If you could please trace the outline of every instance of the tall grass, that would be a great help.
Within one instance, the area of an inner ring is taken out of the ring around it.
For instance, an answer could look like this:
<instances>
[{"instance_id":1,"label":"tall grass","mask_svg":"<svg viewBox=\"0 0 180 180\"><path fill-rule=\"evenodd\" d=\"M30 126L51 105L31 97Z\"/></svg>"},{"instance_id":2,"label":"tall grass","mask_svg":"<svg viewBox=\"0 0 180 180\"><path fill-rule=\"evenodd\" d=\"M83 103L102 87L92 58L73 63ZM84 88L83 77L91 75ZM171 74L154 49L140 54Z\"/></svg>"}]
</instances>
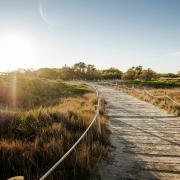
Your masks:
<instances>
[{"instance_id":1,"label":"tall grass","mask_svg":"<svg viewBox=\"0 0 180 180\"><path fill-rule=\"evenodd\" d=\"M12 176L19 175L24 175L26 180L36 180L41 176L69 149L85 130L92 120L94 116L94 105L98 102L94 93L89 93L82 96L62 98L58 105L50 107L45 107L23 112L0 112L0 179L4 180ZM97 164L103 157L107 156L109 144L109 131L106 117L103 115L104 109L101 109L101 120L102 134L99 134L95 123L82 141L76 148L53 173L47 179L90 179L98 177L97 170Z\"/></svg>"},{"instance_id":2,"label":"tall grass","mask_svg":"<svg viewBox=\"0 0 180 180\"><path fill-rule=\"evenodd\" d=\"M178 116L180 116L180 106L179 106L175 104L171 101L167 99L162 98L153 98L146 94L144 94L142 89L138 89L138 91L132 90L122 90L125 91L129 94L141 99L142 100L149 102L163 109L164 109L170 113L174 114ZM179 103L180 103L180 88L162 89L151 89L153 88L149 89L148 88L148 92L153 95L155 96L159 96L167 94L169 96L175 101Z\"/></svg>"},{"instance_id":3,"label":"tall grass","mask_svg":"<svg viewBox=\"0 0 180 180\"><path fill-rule=\"evenodd\" d=\"M77 140L89 125L95 114L95 109L94 107L97 102L97 98L90 87L82 84L66 83L60 80L53 80L43 79L36 77L28 77L14 74L12 75L4 76L0 77L0 163L0 179L4 180L12 176L22 175L27 180L34 180L38 179L53 165L61 158ZM96 124L95 123L82 141L76 148L52 174L47 179L90 179L98 177L97 170L97 165L100 160L107 155L110 143L109 140L109 131L106 118L104 115L104 106L101 110L101 120L102 134L98 133Z\"/></svg>"},{"instance_id":4,"label":"tall grass","mask_svg":"<svg viewBox=\"0 0 180 180\"><path fill-rule=\"evenodd\" d=\"M68 84L60 80L55 80L43 79L41 78L22 75L16 74L11 74L13 75L8 75L0 77L0 107L1 109L10 110L19 110L19 111L36 108L40 106L46 107L44 106L54 105L58 103L60 98L63 97L68 97L83 94L88 92L91 90L88 86L80 84Z\"/></svg>"}]
</instances>

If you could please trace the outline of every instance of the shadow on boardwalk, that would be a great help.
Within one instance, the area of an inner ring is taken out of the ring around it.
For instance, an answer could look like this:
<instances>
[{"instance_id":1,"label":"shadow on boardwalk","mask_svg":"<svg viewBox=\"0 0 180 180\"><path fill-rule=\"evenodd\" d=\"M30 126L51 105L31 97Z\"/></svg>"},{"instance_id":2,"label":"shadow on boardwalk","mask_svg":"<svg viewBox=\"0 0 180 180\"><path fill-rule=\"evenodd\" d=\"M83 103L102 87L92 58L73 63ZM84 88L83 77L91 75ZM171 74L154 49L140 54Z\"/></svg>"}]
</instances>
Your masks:
<instances>
[{"instance_id":1,"label":"shadow on boardwalk","mask_svg":"<svg viewBox=\"0 0 180 180\"><path fill-rule=\"evenodd\" d=\"M119 136L119 132L115 130L114 130L112 135L111 136L111 141L113 145L113 146L111 150L110 155L107 161L102 163L102 167L106 166L106 168L105 169L101 169L101 179L104 180L123 180L146 179L150 179L155 180L159 179L156 175L148 170L143 169L145 166L142 160L137 156L138 154L131 149L133 148L137 148L135 144L132 142L128 141L124 138L121 136Z\"/></svg>"},{"instance_id":2,"label":"shadow on boardwalk","mask_svg":"<svg viewBox=\"0 0 180 180\"><path fill-rule=\"evenodd\" d=\"M106 87L99 86L99 90L106 99L107 103L108 114L112 131L111 139L113 147L108 160L103 162L101 166L100 172L102 180L141 179L141 180L162 179L170 180L173 179L180 179L180 123L179 118L168 114L150 104L146 103L126 94L118 92Z\"/></svg>"}]
</instances>

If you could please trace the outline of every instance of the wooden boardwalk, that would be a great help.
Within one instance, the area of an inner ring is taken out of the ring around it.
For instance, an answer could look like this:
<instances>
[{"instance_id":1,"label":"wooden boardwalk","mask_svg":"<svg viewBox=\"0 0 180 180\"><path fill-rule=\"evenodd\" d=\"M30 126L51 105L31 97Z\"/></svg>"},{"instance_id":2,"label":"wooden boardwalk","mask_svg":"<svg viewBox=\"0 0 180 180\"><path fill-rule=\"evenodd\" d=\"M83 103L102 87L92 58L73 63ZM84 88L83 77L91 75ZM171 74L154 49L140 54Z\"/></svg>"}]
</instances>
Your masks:
<instances>
[{"instance_id":1,"label":"wooden boardwalk","mask_svg":"<svg viewBox=\"0 0 180 180\"><path fill-rule=\"evenodd\" d=\"M160 179L167 180L180 179L180 119L171 115L148 103L139 100L131 96L103 86L98 86L99 90L105 98L108 104L107 103L108 114L112 131L111 139L113 147L108 160L102 163L100 172L102 180L138 179L146 180L147 179Z\"/></svg>"}]
</instances>

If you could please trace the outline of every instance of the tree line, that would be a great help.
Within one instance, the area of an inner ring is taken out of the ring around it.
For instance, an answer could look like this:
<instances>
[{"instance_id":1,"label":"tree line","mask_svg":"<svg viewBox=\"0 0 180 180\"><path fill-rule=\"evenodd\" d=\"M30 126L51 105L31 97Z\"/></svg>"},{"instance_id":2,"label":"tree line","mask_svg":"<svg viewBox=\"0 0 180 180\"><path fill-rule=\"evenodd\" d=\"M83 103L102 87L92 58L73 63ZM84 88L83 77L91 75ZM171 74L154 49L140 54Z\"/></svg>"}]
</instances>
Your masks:
<instances>
[{"instance_id":1,"label":"tree line","mask_svg":"<svg viewBox=\"0 0 180 180\"><path fill-rule=\"evenodd\" d=\"M37 70L26 70L22 69L15 72L17 73L17 72L21 74L39 77L42 78L52 79L73 80L103 80L112 79L133 80L154 80L160 77L171 78L180 77L180 73L174 74L170 73L164 74L159 74L149 68L145 69L141 66L133 67L129 68L126 72L123 73L122 71L117 68L112 67L110 68L101 70L96 68L95 66L91 64L87 64L83 62L78 62L80 63L77 63L72 66L68 66L66 65L61 68L41 68Z\"/></svg>"}]
</instances>

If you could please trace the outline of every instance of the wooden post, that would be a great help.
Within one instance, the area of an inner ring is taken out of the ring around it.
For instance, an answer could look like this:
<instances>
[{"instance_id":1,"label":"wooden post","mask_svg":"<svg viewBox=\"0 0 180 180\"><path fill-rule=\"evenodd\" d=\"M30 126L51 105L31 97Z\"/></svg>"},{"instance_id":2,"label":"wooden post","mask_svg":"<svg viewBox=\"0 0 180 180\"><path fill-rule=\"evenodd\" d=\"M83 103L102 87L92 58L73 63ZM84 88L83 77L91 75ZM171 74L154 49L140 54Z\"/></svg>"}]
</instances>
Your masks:
<instances>
[{"instance_id":1,"label":"wooden post","mask_svg":"<svg viewBox=\"0 0 180 180\"><path fill-rule=\"evenodd\" d=\"M97 120L96 118L98 129L98 131L101 135L101 130L100 119L99 110L99 106L97 109Z\"/></svg>"},{"instance_id":2,"label":"wooden post","mask_svg":"<svg viewBox=\"0 0 180 180\"><path fill-rule=\"evenodd\" d=\"M145 95L145 89L144 87L143 91L144 97Z\"/></svg>"},{"instance_id":3,"label":"wooden post","mask_svg":"<svg viewBox=\"0 0 180 180\"><path fill-rule=\"evenodd\" d=\"M101 102L99 97L99 93L97 89L96 89L98 100L98 105L96 107L96 111L97 115L96 120L98 128L98 132L101 133L101 128L100 121L100 117L99 113L100 109L100 104Z\"/></svg>"},{"instance_id":4,"label":"wooden post","mask_svg":"<svg viewBox=\"0 0 180 180\"><path fill-rule=\"evenodd\" d=\"M18 176L10 178L7 180L24 180L24 177L22 176Z\"/></svg>"},{"instance_id":5,"label":"wooden post","mask_svg":"<svg viewBox=\"0 0 180 180\"><path fill-rule=\"evenodd\" d=\"M165 97L165 107L167 104L167 95L166 90L164 91Z\"/></svg>"},{"instance_id":6,"label":"wooden post","mask_svg":"<svg viewBox=\"0 0 180 180\"><path fill-rule=\"evenodd\" d=\"M134 89L134 84L132 84L132 89Z\"/></svg>"},{"instance_id":7,"label":"wooden post","mask_svg":"<svg viewBox=\"0 0 180 180\"><path fill-rule=\"evenodd\" d=\"M98 103L95 107L95 110L97 114L96 121L98 129L98 132L101 133L101 128L100 121L100 117L99 113L100 109L100 104L101 102L99 97L99 93L97 87L95 87L96 91L97 99L98 99Z\"/></svg>"},{"instance_id":8,"label":"wooden post","mask_svg":"<svg viewBox=\"0 0 180 180\"><path fill-rule=\"evenodd\" d=\"M123 92L125 93L126 92L125 89L125 84L123 84Z\"/></svg>"}]
</instances>

